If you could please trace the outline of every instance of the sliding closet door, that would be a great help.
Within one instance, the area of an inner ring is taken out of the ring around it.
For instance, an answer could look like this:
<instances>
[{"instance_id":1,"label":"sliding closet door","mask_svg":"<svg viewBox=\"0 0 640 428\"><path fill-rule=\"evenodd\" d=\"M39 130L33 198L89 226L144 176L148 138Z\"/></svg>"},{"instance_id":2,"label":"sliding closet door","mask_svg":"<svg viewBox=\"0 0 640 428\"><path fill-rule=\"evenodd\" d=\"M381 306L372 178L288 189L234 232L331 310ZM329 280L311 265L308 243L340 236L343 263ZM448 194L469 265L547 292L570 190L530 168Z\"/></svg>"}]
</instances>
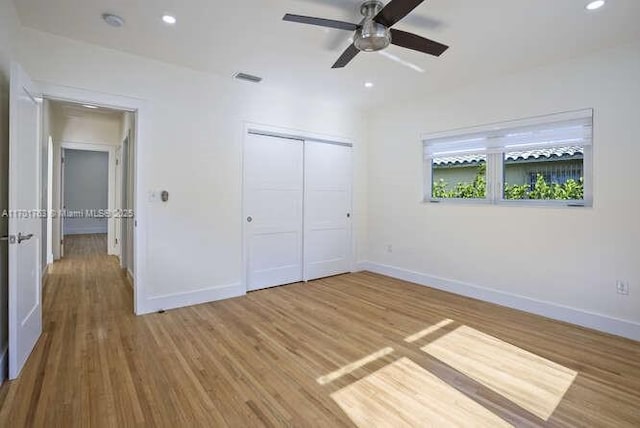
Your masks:
<instances>
[{"instance_id":1,"label":"sliding closet door","mask_svg":"<svg viewBox=\"0 0 640 428\"><path fill-rule=\"evenodd\" d=\"M304 244L304 279L309 280L349 272L351 265L351 146L305 141L305 157Z\"/></svg>"},{"instance_id":2,"label":"sliding closet door","mask_svg":"<svg viewBox=\"0 0 640 428\"><path fill-rule=\"evenodd\" d=\"M247 272L247 290L254 290L302 281L303 203L303 141L249 134L245 143L244 162L244 211L245 231L245 248Z\"/></svg>"}]
</instances>

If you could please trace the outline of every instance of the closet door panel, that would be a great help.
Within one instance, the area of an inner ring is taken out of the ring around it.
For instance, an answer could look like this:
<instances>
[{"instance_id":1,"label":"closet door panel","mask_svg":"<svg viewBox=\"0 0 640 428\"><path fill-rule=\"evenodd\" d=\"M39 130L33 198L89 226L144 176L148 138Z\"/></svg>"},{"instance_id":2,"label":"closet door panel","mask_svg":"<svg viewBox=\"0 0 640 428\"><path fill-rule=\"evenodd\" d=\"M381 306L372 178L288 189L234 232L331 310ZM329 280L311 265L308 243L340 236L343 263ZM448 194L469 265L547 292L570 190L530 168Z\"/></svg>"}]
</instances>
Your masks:
<instances>
[{"instance_id":1,"label":"closet door panel","mask_svg":"<svg viewBox=\"0 0 640 428\"><path fill-rule=\"evenodd\" d=\"M304 152L305 157L304 164L305 189L304 200L304 279L309 280L349 272L351 267L351 147L311 141L306 141Z\"/></svg>"},{"instance_id":2,"label":"closet door panel","mask_svg":"<svg viewBox=\"0 0 640 428\"><path fill-rule=\"evenodd\" d=\"M245 142L244 163L244 205L246 272L247 287L249 291L302 281L303 211L303 143L297 140L249 134Z\"/></svg>"}]
</instances>

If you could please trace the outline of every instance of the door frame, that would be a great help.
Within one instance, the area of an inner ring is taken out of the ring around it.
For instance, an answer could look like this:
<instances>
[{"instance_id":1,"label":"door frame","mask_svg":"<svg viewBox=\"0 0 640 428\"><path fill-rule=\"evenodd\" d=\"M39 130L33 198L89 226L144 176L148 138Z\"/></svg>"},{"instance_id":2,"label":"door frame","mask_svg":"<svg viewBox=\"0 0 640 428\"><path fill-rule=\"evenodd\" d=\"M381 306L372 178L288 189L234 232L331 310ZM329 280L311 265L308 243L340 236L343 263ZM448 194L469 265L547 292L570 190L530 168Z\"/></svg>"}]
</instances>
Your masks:
<instances>
[{"instance_id":1,"label":"door frame","mask_svg":"<svg viewBox=\"0 0 640 428\"><path fill-rule=\"evenodd\" d=\"M142 173L142 166L147 162L148 146L151 140L149 136L151 127L149 121L149 109L146 101L142 99L59 85L43 81L36 81L44 98L53 100L93 105L134 113L134 128L133 139L135 146L135 156L133 164L134 196L134 204L133 209L135 214L133 238L134 242L133 303L133 310L136 315L141 315L153 311L147 303L145 288L147 275L147 211L142 189L148 186Z\"/></svg>"},{"instance_id":2,"label":"door frame","mask_svg":"<svg viewBox=\"0 0 640 428\"><path fill-rule=\"evenodd\" d=\"M116 151L120 147L106 144L81 143L62 141L60 147L63 155L66 149L73 150L103 152L108 154L108 206L107 208L110 213L121 208L116 200L116 173ZM108 248L108 255L120 256L120 246L115 244L114 237L121 243L121 237L116 236L115 218L109 218L107 222ZM65 167L59 169L61 177L60 181L60 205L58 209L62 210L64 206L65 187L64 174ZM58 216L57 220L61 223L60 228L61 232L64 230L62 226L64 220ZM61 246L61 242L55 242L55 246ZM64 235L62 235L60 240L64 240Z\"/></svg>"},{"instance_id":3,"label":"door frame","mask_svg":"<svg viewBox=\"0 0 640 428\"><path fill-rule=\"evenodd\" d=\"M120 168L119 179L120 177L119 202L120 206L123 210L128 208L129 200L129 159L130 129L120 143L120 149L119 164ZM128 260L130 250L128 243L129 225L128 220L121 223L120 230L120 266L127 271L127 275L131 275L131 272ZM132 275L130 280L133 280Z\"/></svg>"},{"instance_id":4,"label":"door frame","mask_svg":"<svg viewBox=\"0 0 640 428\"><path fill-rule=\"evenodd\" d=\"M241 250L242 254L241 259L242 271L241 280L244 291L248 293L248 256L247 239L248 235L247 224L244 217L245 213L246 203L244 159L248 135L253 134L298 140L303 144L307 140L312 140L316 142L349 146L353 149L355 145L353 141L347 137L317 133L309 131L288 128L245 121L243 124L243 133L241 161L241 222L242 228L241 235L242 243ZM350 222L350 236L351 244L350 259L349 263L351 272L355 272L357 268L355 260L356 256L357 242L356 235L353 231L353 225L358 214L354 208L354 194L355 158L356 160L355 151L352 151L351 162L351 201L350 201L352 217L354 221ZM304 264L304 252L303 254L303 266Z\"/></svg>"}]
</instances>

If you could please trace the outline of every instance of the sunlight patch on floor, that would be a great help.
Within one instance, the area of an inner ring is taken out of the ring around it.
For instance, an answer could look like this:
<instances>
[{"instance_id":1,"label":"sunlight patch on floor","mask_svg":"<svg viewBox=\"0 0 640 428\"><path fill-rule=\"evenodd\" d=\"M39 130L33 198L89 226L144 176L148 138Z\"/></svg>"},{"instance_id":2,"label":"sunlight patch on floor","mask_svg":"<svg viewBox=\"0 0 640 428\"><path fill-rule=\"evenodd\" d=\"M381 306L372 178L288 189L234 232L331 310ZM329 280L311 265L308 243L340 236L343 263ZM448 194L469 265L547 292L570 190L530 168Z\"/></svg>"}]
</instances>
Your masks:
<instances>
[{"instance_id":1,"label":"sunlight patch on floor","mask_svg":"<svg viewBox=\"0 0 640 428\"><path fill-rule=\"evenodd\" d=\"M358 427L413 427L438 426L510 427L511 425L468 397L407 358L403 358L332 394L333 399Z\"/></svg>"},{"instance_id":2,"label":"sunlight patch on floor","mask_svg":"<svg viewBox=\"0 0 640 428\"><path fill-rule=\"evenodd\" d=\"M424 346L422 350L544 420L548 420L577 376L577 372L467 326L462 326Z\"/></svg>"},{"instance_id":3,"label":"sunlight patch on floor","mask_svg":"<svg viewBox=\"0 0 640 428\"><path fill-rule=\"evenodd\" d=\"M409 336L404 339L405 342L412 343L419 340L424 337L454 322L450 319L446 319L434 325L428 327L419 332Z\"/></svg>"},{"instance_id":4,"label":"sunlight patch on floor","mask_svg":"<svg viewBox=\"0 0 640 428\"><path fill-rule=\"evenodd\" d=\"M361 359L346 365L339 369L324 376L317 378L316 380L320 385L325 385L368 364L376 360L392 353L394 349L390 347L386 347Z\"/></svg>"}]
</instances>

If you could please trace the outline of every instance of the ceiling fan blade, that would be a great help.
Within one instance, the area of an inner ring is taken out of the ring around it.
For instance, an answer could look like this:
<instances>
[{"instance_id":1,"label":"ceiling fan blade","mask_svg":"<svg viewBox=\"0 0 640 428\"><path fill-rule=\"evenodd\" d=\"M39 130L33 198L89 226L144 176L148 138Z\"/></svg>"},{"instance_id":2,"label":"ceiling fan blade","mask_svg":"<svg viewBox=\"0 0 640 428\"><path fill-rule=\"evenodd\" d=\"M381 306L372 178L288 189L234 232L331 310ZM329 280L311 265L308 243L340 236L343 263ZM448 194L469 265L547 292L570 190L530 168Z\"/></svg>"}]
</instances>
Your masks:
<instances>
[{"instance_id":1,"label":"ceiling fan blade","mask_svg":"<svg viewBox=\"0 0 640 428\"><path fill-rule=\"evenodd\" d=\"M352 43L344 52L337 61L331 68L342 68L346 66L360 51Z\"/></svg>"},{"instance_id":2,"label":"ceiling fan blade","mask_svg":"<svg viewBox=\"0 0 640 428\"><path fill-rule=\"evenodd\" d=\"M425 0L392 0L375 16L374 21L387 27L391 27L406 16Z\"/></svg>"},{"instance_id":3,"label":"ceiling fan blade","mask_svg":"<svg viewBox=\"0 0 640 428\"><path fill-rule=\"evenodd\" d=\"M395 29L391 29L391 43L398 46L418 51L438 57L444 53L449 47L445 45L423 37L410 33Z\"/></svg>"},{"instance_id":4,"label":"ceiling fan blade","mask_svg":"<svg viewBox=\"0 0 640 428\"><path fill-rule=\"evenodd\" d=\"M286 14L283 18L284 21L294 22L313 25L331 28L344 30L351 31L356 31L360 26L356 24L334 20L319 18L297 15L290 14Z\"/></svg>"}]
</instances>

